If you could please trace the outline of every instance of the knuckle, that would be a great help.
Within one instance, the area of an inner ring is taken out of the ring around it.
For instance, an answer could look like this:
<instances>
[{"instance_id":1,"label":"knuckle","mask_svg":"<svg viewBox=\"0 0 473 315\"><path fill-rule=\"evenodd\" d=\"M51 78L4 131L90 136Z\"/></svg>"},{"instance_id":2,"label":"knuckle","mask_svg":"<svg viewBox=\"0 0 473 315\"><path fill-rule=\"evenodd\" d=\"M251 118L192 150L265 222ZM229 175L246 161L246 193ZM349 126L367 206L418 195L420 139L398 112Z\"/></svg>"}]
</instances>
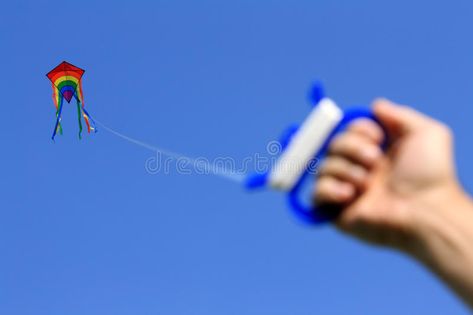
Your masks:
<instances>
[{"instance_id":1,"label":"knuckle","mask_svg":"<svg viewBox=\"0 0 473 315\"><path fill-rule=\"evenodd\" d=\"M442 122L438 122L438 129L441 134L443 134L443 136L449 139L453 138L453 130L449 126Z\"/></svg>"},{"instance_id":2,"label":"knuckle","mask_svg":"<svg viewBox=\"0 0 473 315\"><path fill-rule=\"evenodd\" d=\"M365 128L366 124L366 119L362 118L354 121L348 126L347 130L350 131L357 131L357 130Z\"/></svg>"},{"instance_id":3,"label":"knuckle","mask_svg":"<svg viewBox=\"0 0 473 315\"><path fill-rule=\"evenodd\" d=\"M364 118L363 118L356 121L351 125L350 124L349 130L350 130L371 140L372 141L378 142L382 140L384 136L382 128L376 123L374 121Z\"/></svg>"},{"instance_id":4,"label":"knuckle","mask_svg":"<svg viewBox=\"0 0 473 315\"><path fill-rule=\"evenodd\" d=\"M356 120L349 126L350 131L351 130L358 130L360 129L364 130L372 128L374 123L370 120L366 118L361 118Z\"/></svg>"}]
</instances>

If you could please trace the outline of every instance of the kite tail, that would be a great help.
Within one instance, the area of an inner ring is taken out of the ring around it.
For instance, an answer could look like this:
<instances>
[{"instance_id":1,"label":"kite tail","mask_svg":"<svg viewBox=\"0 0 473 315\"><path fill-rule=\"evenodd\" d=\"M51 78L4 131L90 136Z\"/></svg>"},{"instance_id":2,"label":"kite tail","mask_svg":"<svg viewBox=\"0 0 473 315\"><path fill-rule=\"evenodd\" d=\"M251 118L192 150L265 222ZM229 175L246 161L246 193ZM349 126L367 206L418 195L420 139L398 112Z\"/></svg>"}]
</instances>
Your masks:
<instances>
[{"instance_id":1,"label":"kite tail","mask_svg":"<svg viewBox=\"0 0 473 315\"><path fill-rule=\"evenodd\" d=\"M81 139L82 128L81 115L81 109L80 102L77 102L78 121L79 127L79 139Z\"/></svg>"},{"instance_id":2,"label":"kite tail","mask_svg":"<svg viewBox=\"0 0 473 315\"><path fill-rule=\"evenodd\" d=\"M87 130L89 134L91 130L94 130L95 132L95 126L91 126L90 121L89 123L90 117L85 108L83 93L82 88L82 82L83 81L79 80L79 98L81 102L81 104L84 120L87 126Z\"/></svg>"},{"instance_id":3,"label":"kite tail","mask_svg":"<svg viewBox=\"0 0 473 315\"><path fill-rule=\"evenodd\" d=\"M58 122L56 132L59 132L60 135L63 135L63 131L61 121L60 123L61 118L59 116L59 124ZM60 111L59 106L56 112L56 116L58 116L58 113L60 116Z\"/></svg>"},{"instance_id":4,"label":"kite tail","mask_svg":"<svg viewBox=\"0 0 473 315\"><path fill-rule=\"evenodd\" d=\"M96 131L95 123L93 120L85 109L84 99L82 89L82 83L83 82L79 81L78 86L78 92L76 96L77 101L80 102L82 110L82 114L85 122L87 126L87 130L89 134L92 129L95 133Z\"/></svg>"},{"instance_id":5,"label":"kite tail","mask_svg":"<svg viewBox=\"0 0 473 315\"><path fill-rule=\"evenodd\" d=\"M91 129L91 128L88 117L87 116L85 113L82 113L85 122L87 127L87 132L90 133Z\"/></svg>"},{"instance_id":6,"label":"kite tail","mask_svg":"<svg viewBox=\"0 0 473 315\"><path fill-rule=\"evenodd\" d=\"M90 132L90 130L94 130L92 131L97 132L96 124L92 117L89 114L86 110L82 103L82 108L84 120L85 120Z\"/></svg>"},{"instance_id":7,"label":"kite tail","mask_svg":"<svg viewBox=\"0 0 473 315\"><path fill-rule=\"evenodd\" d=\"M54 140L56 134L58 130L59 130L62 135L62 128L60 125L61 115L63 104L63 102L61 98L58 105L58 108L56 114L57 117L56 122L52 136L52 140Z\"/></svg>"},{"instance_id":8,"label":"kite tail","mask_svg":"<svg viewBox=\"0 0 473 315\"><path fill-rule=\"evenodd\" d=\"M75 96L77 103L78 109L79 121L80 123L80 116L82 115L86 124L88 133L92 130L96 132L95 122L93 120L85 109L85 107L83 101L81 101L83 97L81 91L78 97L76 94Z\"/></svg>"},{"instance_id":9,"label":"kite tail","mask_svg":"<svg viewBox=\"0 0 473 315\"><path fill-rule=\"evenodd\" d=\"M61 100L58 96L56 89L56 88L53 84L53 98L54 104L56 108L56 116L58 115L59 107L58 101L60 104ZM63 134L62 127L61 123L59 122L58 126L59 130L57 130L61 135Z\"/></svg>"}]
</instances>

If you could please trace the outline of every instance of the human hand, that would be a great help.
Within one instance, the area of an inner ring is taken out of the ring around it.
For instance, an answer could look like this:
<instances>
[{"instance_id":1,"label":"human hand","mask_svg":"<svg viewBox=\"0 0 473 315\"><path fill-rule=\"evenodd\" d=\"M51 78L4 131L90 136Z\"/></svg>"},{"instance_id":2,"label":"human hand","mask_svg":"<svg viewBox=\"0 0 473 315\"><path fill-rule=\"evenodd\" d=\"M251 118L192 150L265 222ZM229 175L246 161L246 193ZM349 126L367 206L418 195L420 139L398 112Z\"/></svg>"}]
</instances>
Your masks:
<instances>
[{"instance_id":1,"label":"human hand","mask_svg":"<svg viewBox=\"0 0 473 315\"><path fill-rule=\"evenodd\" d=\"M427 216L432 216L438 205L451 202L464 194L457 183L454 166L451 130L445 125L410 108L394 104L382 99L374 102L373 107L374 113L388 133L390 145L385 153L379 147L383 139L383 130L376 124L368 120L358 120L332 142L329 149L329 155L320 169L319 180L314 193L315 204L323 205L335 205L343 209L335 223L344 231L372 243L387 245L408 251L412 250L412 239L419 230L417 224Z\"/></svg>"}]
</instances>

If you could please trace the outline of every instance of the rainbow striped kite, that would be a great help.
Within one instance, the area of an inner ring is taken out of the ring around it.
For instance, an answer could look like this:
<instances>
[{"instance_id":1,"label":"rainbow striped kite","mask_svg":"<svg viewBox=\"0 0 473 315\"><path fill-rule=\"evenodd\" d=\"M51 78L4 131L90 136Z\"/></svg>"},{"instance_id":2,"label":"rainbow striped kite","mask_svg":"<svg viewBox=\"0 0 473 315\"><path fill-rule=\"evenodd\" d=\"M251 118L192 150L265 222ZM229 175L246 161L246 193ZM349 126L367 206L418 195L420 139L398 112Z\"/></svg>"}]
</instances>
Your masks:
<instances>
[{"instance_id":1,"label":"rainbow striped kite","mask_svg":"<svg viewBox=\"0 0 473 315\"><path fill-rule=\"evenodd\" d=\"M62 109L65 99L69 104L74 97L78 105L77 106L79 129L79 138L81 138L82 128L82 116L86 124L88 133L92 130L96 132L95 124L93 120L85 109L83 100L82 85L81 78L85 71L65 61L64 61L48 73L47 76L52 83L53 93L53 98L56 109L56 122L52 136L53 141L57 131L62 135L61 116Z\"/></svg>"}]
</instances>

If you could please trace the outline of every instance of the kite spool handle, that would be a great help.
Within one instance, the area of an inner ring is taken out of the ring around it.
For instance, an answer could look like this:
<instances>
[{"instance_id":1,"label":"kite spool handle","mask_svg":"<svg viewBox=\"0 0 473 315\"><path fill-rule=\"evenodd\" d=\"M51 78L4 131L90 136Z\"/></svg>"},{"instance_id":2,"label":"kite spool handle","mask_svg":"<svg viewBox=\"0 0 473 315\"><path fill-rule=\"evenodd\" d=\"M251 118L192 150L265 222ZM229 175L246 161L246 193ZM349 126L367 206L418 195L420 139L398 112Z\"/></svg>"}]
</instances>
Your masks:
<instances>
[{"instance_id":1,"label":"kite spool handle","mask_svg":"<svg viewBox=\"0 0 473 315\"><path fill-rule=\"evenodd\" d=\"M306 170L292 190L288 194L288 201L295 215L305 222L311 224L319 224L332 221L337 217L341 210L323 207L318 207L312 204L311 199L306 196L307 192L302 188L309 178L315 186L315 179L308 177L313 177L313 173L311 169L306 169ZM344 112L344 116L340 122L328 137L325 143L316 155L314 161L319 162L323 160L327 154L328 148L331 142L338 133L346 129L347 126L356 119L365 118L373 121L379 125L383 130L385 136L381 148L385 150L387 142L387 134L383 126L370 110L366 108L359 107L350 109Z\"/></svg>"}]
</instances>

